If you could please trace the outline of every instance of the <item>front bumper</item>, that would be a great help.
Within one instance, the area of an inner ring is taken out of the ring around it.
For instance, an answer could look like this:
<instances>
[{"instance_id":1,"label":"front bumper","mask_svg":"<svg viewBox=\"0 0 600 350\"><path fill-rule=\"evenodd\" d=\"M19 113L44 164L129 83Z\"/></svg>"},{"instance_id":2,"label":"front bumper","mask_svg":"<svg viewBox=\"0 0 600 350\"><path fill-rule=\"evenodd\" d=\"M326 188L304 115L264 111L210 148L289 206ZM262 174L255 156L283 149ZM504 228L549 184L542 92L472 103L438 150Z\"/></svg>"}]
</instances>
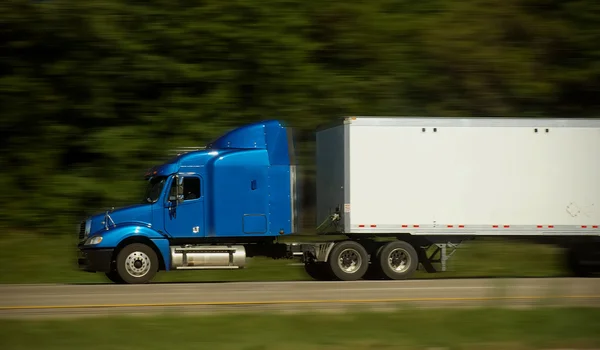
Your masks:
<instances>
[{"instance_id":1,"label":"front bumper","mask_svg":"<svg viewBox=\"0 0 600 350\"><path fill-rule=\"evenodd\" d=\"M112 260L114 249L94 249L78 247L78 265L79 269L89 272L110 272Z\"/></svg>"}]
</instances>

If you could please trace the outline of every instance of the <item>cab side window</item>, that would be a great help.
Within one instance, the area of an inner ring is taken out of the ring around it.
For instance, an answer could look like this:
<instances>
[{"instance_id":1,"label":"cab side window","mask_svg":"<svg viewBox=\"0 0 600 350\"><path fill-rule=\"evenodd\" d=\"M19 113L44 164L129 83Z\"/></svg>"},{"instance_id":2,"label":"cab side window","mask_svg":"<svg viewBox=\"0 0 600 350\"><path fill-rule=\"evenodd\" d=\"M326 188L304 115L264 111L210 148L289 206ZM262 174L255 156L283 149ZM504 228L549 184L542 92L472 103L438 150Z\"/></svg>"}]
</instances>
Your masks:
<instances>
[{"instance_id":1,"label":"cab side window","mask_svg":"<svg viewBox=\"0 0 600 350\"><path fill-rule=\"evenodd\" d=\"M185 177L183 181L183 190L184 200L191 200L195 199L200 198L201 194L200 187L200 179L197 177Z\"/></svg>"},{"instance_id":2,"label":"cab side window","mask_svg":"<svg viewBox=\"0 0 600 350\"><path fill-rule=\"evenodd\" d=\"M201 190L200 179L197 177L183 177L183 197L184 201L196 199L200 198L201 194ZM170 198L175 198L177 191L177 186L174 180L170 189Z\"/></svg>"}]
</instances>

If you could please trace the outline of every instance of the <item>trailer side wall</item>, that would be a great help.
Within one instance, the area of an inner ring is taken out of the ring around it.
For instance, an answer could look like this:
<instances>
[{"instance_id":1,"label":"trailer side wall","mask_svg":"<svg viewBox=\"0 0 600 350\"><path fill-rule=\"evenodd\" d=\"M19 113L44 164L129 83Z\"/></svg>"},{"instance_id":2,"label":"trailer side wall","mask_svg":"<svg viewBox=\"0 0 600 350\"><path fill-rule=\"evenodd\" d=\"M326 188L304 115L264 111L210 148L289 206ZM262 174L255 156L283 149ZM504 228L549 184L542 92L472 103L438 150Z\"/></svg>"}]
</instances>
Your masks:
<instances>
[{"instance_id":1,"label":"trailer side wall","mask_svg":"<svg viewBox=\"0 0 600 350\"><path fill-rule=\"evenodd\" d=\"M372 118L358 118L349 125L349 178L351 194L351 232L409 232L413 234L431 234L436 233L498 235L523 234L599 235L600 215L600 119L516 119ZM344 167L336 163L336 170Z\"/></svg>"}]
</instances>

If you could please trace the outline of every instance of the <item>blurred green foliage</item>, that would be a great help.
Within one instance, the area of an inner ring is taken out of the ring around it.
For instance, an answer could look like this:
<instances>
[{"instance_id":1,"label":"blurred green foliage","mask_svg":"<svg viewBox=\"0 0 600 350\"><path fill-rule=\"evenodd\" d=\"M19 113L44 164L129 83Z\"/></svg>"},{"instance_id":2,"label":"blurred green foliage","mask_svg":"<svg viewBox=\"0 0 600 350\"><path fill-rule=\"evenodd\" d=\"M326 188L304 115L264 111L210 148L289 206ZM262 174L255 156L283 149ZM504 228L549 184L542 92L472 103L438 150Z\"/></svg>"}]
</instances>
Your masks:
<instances>
[{"instance_id":1,"label":"blurred green foliage","mask_svg":"<svg viewBox=\"0 0 600 350\"><path fill-rule=\"evenodd\" d=\"M256 1L112 0L90 1L62 0L5 0L0 3L0 149L1 171L0 224L6 228L29 228L48 233L75 232L77 221L87 213L141 199L142 172L165 157L169 148L202 145L229 128L261 119L278 118L301 130L302 158L309 184L312 176L312 130L319 124L347 115L427 115L584 116L597 114L600 108L600 2L591 0L568 1L546 0L467 1L451 0L373 0L365 2L269 0Z\"/></svg>"}]
</instances>

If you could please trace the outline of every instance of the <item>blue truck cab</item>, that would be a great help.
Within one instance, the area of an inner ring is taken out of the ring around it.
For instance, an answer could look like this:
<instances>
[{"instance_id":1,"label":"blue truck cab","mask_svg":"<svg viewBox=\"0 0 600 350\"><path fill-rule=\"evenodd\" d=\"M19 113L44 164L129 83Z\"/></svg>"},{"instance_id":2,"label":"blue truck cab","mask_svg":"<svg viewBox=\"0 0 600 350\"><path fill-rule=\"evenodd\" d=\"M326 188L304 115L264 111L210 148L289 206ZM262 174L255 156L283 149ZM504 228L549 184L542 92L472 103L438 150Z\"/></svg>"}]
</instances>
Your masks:
<instances>
[{"instance_id":1,"label":"blue truck cab","mask_svg":"<svg viewBox=\"0 0 600 350\"><path fill-rule=\"evenodd\" d=\"M292 131L275 119L246 125L230 131L209 144L204 149L180 154L166 162L150 169L146 174L147 188L140 203L94 215L83 221L80 226L78 250L80 254L78 261L81 270L93 272L104 272L113 282L140 283L148 282L158 270L222 268L243 268L249 244L261 246L278 236L291 234L297 231L298 217L295 153Z\"/></svg>"}]
</instances>

